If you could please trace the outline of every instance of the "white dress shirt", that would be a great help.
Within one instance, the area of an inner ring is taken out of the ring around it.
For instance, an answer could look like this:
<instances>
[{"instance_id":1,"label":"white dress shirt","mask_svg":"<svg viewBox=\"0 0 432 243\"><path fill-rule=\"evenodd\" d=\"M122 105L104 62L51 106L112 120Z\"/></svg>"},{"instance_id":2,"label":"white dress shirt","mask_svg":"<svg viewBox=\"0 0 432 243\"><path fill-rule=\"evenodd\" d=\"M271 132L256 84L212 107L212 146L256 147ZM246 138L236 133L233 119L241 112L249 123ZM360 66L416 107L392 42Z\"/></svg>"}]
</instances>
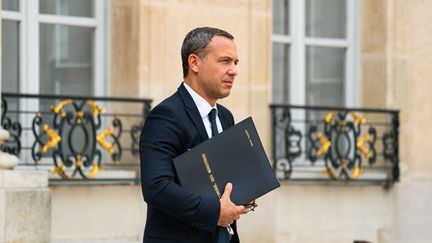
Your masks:
<instances>
[{"instance_id":1,"label":"white dress shirt","mask_svg":"<svg viewBox=\"0 0 432 243\"><path fill-rule=\"evenodd\" d=\"M217 105L213 107L202 97L197 93L189 86L185 83L183 83L187 91L188 91L197 107L204 124L207 133L209 138L211 138L212 137L211 126L208 114L214 107L216 110L216 120L218 131L218 133L222 132L223 130L218 114Z\"/></svg>"}]
</instances>

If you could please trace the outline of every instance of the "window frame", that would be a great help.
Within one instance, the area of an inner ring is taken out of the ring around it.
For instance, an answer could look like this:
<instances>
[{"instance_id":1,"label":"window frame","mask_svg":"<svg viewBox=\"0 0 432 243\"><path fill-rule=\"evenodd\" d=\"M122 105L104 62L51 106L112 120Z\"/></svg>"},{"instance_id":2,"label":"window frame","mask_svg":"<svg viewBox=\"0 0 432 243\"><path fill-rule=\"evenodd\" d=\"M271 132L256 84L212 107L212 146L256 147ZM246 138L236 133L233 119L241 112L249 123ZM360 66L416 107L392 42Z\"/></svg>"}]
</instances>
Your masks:
<instances>
[{"instance_id":1,"label":"window frame","mask_svg":"<svg viewBox=\"0 0 432 243\"><path fill-rule=\"evenodd\" d=\"M39 24L58 24L68 26L74 26L94 28L94 42L93 51L94 59L92 64L94 68L93 79L93 95L98 96L103 96L107 94L108 80L107 70L109 53L108 54L107 28L107 17L109 4L102 0L95 0L95 13L94 17L81 17L46 14L39 14L39 0L19 0L19 11L1 10L1 20L11 20L19 22L19 61L20 65L19 78L19 93L39 93L40 77L40 55L40 45Z\"/></svg>"},{"instance_id":2,"label":"window frame","mask_svg":"<svg viewBox=\"0 0 432 243\"><path fill-rule=\"evenodd\" d=\"M105 96L108 92L108 77L109 54L107 32L109 28L107 19L109 4L103 0L95 0L95 13L94 17L82 17L66 16L46 14L39 14L39 0L19 0L19 11L1 10L1 20L11 20L19 22L19 66L19 88L18 93L31 94L40 94L40 45L39 24L57 24L69 26L76 26L94 28L94 42L93 51L94 59L92 64L94 65L93 80L93 96ZM20 110L31 111L38 111L40 106L38 102L31 102L28 100L19 103ZM19 118L22 125L30 127L32 120L25 115L23 115ZM22 142L22 146L27 147L31 146L31 140L23 137ZM27 153L21 158L25 161L29 161L28 156L31 156Z\"/></svg>"},{"instance_id":3,"label":"window frame","mask_svg":"<svg viewBox=\"0 0 432 243\"><path fill-rule=\"evenodd\" d=\"M305 31L306 14L305 11L305 1L301 1L289 0L289 25L290 33L286 34L274 34L272 31L272 49L275 43L280 44L288 45L290 49L290 67L288 84L289 88L289 103L297 105L306 105L306 47L333 47L346 49L344 73L345 73L344 82L344 102L343 106L354 107L360 103L359 96L360 88L358 84L358 71L359 33L359 3L355 0L347 0L347 11L346 36L344 39L332 38L327 38L307 37ZM272 91L273 98L273 88Z\"/></svg>"}]
</instances>

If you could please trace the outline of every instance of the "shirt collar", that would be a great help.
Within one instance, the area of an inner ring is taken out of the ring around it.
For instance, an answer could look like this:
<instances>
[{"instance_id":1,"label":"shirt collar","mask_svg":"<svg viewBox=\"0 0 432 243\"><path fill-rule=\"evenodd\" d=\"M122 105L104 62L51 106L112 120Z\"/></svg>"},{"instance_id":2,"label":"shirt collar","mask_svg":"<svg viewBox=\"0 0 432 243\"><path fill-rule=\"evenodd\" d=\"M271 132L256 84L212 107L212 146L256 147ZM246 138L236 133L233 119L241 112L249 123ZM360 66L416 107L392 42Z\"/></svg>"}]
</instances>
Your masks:
<instances>
[{"instance_id":1,"label":"shirt collar","mask_svg":"<svg viewBox=\"0 0 432 243\"><path fill-rule=\"evenodd\" d=\"M193 100L197 107L202 119L204 119L208 115L212 108L215 108L218 112L216 103L215 106L213 107L202 97L197 93L188 85L184 82L183 84L191 96Z\"/></svg>"}]
</instances>

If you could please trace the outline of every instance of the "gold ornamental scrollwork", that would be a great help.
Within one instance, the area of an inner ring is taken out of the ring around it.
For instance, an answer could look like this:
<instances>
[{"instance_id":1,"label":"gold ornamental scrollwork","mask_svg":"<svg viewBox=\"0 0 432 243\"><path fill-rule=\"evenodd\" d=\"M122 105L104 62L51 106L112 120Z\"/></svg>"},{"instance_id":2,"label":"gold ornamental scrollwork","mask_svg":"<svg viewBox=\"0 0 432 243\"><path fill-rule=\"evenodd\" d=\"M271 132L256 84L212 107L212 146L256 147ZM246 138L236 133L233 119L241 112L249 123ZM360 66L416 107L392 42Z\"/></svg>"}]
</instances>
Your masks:
<instances>
[{"instance_id":1,"label":"gold ornamental scrollwork","mask_svg":"<svg viewBox=\"0 0 432 243\"><path fill-rule=\"evenodd\" d=\"M359 138L356 144L356 147L360 152L361 153L368 158L370 158L373 154L371 150L366 146L367 143L373 141L373 139L371 135L367 134Z\"/></svg>"},{"instance_id":2,"label":"gold ornamental scrollwork","mask_svg":"<svg viewBox=\"0 0 432 243\"><path fill-rule=\"evenodd\" d=\"M72 99L67 99L60 102L55 106L52 106L51 109L53 112L61 116L61 117L65 117L66 114L63 108L67 105L74 103Z\"/></svg>"},{"instance_id":3,"label":"gold ornamental scrollwork","mask_svg":"<svg viewBox=\"0 0 432 243\"><path fill-rule=\"evenodd\" d=\"M47 143L40 148L40 152L43 154L47 153L49 150L55 148L60 141L61 141L61 137L58 135L56 131L50 128L49 127L47 124L43 124L42 127L42 129L50 139Z\"/></svg>"},{"instance_id":4,"label":"gold ornamental scrollwork","mask_svg":"<svg viewBox=\"0 0 432 243\"><path fill-rule=\"evenodd\" d=\"M318 157L322 155L323 154L327 153L331 146L331 142L320 132L317 132L316 136L318 140L321 145L315 153L315 156Z\"/></svg>"},{"instance_id":5,"label":"gold ornamental scrollwork","mask_svg":"<svg viewBox=\"0 0 432 243\"><path fill-rule=\"evenodd\" d=\"M113 144L110 143L105 139L109 136L113 134L114 134L114 128L113 126L109 126L106 130L102 131L98 136L97 134L97 138L96 138L99 145L111 154L115 153L114 152L114 148Z\"/></svg>"},{"instance_id":6,"label":"gold ornamental scrollwork","mask_svg":"<svg viewBox=\"0 0 432 243\"><path fill-rule=\"evenodd\" d=\"M102 113L106 112L106 109L103 107L98 106L96 102L89 100L90 101L86 101L86 104L91 108L93 117L97 117L98 116Z\"/></svg>"},{"instance_id":7,"label":"gold ornamental scrollwork","mask_svg":"<svg viewBox=\"0 0 432 243\"><path fill-rule=\"evenodd\" d=\"M39 162L41 158L49 152L54 161L54 165L51 171L57 174L64 179L72 179L78 172L83 178L87 179L95 177L99 171L104 169L102 162L102 149L108 152L114 162L118 161L121 157L121 146L119 141L122 131L122 127L121 120L116 117L112 120L112 124L98 134L99 129L101 129L101 114L107 111L105 108L100 106L93 100L81 100L65 99L50 107L53 114L47 114L53 116L52 122L44 124L41 113L38 113L33 121L33 133L35 134L36 140L32 148L32 154L34 161ZM79 136L74 135L78 131Z\"/></svg>"},{"instance_id":8,"label":"gold ornamental scrollwork","mask_svg":"<svg viewBox=\"0 0 432 243\"><path fill-rule=\"evenodd\" d=\"M329 112L323 116L324 127L325 135L315 130L315 143L319 143L320 145L313 155L317 158L324 155L325 166L324 173L331 178L336 179L340 179L343 175L349 179L357 179L364 171L361 167L361 159L354 150L354 154L351 149L357 150L361 154L369 158L373 157L373 153L369 147L374 139L371 135L367 134L360 137L360 126L366 124L366 119L355 112L344 113L346 112L340 112L336 114L335 112ZM343 141L344 146L332 145L332 143L337 141ZM354 144L354 149L349 145ZM348 119L348 115L350 115L352 119Z\"/></svg>"},{"instance_id":9,"label":"gold ornamental scrollwork","mask_svg":"<svg viewBox=\"0 0 432 243\"><path fill-rule=\"evenodd\" d=\"M58 165L51 168L51 173L55 173L59 175L61 178L66 179L70 179L73 177L67 174L66 171L65 166L63 162L59 162ZM85 177L89 179L94 177L98 172L99 171L99 167L98 163L94 162L92 164L91 170L87 173L85 173ZM80 169L84 169L84 164L82 160L81 155L77 154L75 157L75 159L74 163L75 167Z\"/></svg>"}]
</instances>

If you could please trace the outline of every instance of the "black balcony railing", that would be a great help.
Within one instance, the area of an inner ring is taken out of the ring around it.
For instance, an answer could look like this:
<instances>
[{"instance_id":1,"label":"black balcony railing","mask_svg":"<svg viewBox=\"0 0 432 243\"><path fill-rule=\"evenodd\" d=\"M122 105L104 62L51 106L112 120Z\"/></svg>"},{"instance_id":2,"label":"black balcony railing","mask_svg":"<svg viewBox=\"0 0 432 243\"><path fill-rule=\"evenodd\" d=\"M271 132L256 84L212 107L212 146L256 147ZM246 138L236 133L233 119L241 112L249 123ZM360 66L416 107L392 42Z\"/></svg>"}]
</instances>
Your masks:
<instances>
[{"instance_id":1,"label":"black balcony railing","mask_svg":"<svg viewBox=\"0 0 432 243\"><path fill-rule=\"evenodd\" d=\"M102 182L129 183L139 183L139 151L138 147L140 131L151 108L151 99L140 99L105 97L94 97L21 94L2 93L2 127L10 132L10 139L0 146L3 151L14 154L21 160L16 169L51 170L50 183L98 183Z\"/></svg>"},{"instance_id":2,"label":"black balcony railing","mask_svg":"<svg viewBox=\"0 0 432 243\"><path fill-rule=\"evenodd\" d=\"M329 107L319 107L284 105L270 105L272 114L272 151L273 167L278 177L283 180L298 181L321 181L333 183L378 183L388 186L392 183L399 180L399 111L395 110L373 109L352 109Z\"/></svg>"}]
</instances>

